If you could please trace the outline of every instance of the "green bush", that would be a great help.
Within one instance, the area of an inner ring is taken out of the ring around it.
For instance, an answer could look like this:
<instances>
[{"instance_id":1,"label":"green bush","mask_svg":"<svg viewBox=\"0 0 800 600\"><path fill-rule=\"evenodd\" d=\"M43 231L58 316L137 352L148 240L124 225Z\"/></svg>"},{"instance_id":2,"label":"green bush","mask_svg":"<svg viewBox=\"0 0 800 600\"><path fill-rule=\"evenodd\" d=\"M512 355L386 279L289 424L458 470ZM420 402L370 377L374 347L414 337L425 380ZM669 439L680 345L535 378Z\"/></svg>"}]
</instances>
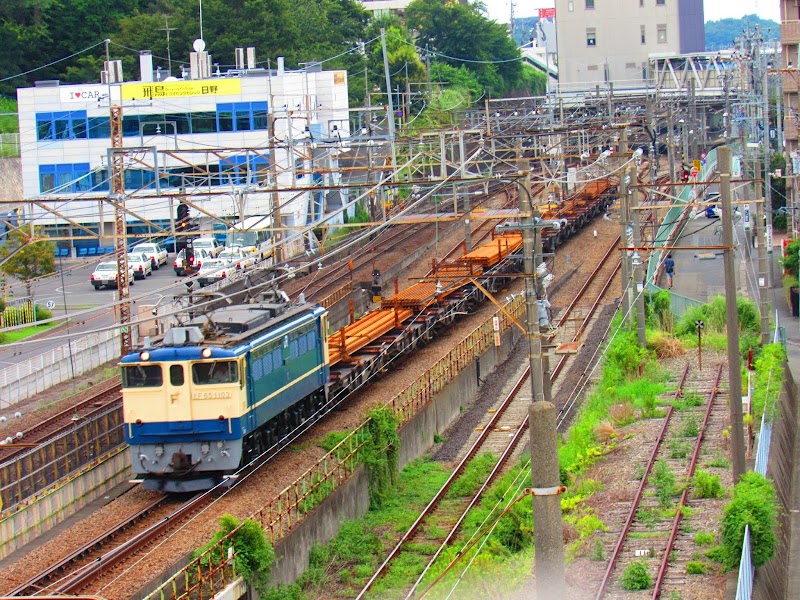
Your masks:
<instances>
[{"instance_id":1,"label":"green bush","mask_svg":"<svg viewBox=\"0 0 800 600\"><path fill-rule=\"evenodd\" d=\"M697 561L689 561L686 566L686 570L687 574L692 575L701 575L706 573L707 569L706 565L704 563Z\"/></svg>"},{"instance_id":2,"label":"green bush","mask_svg":"<svg viewBox=\"0 0 800 600\"><path fill-rule=\"evenodd\" d=\"M680 337L689 336L695 338L697 334L695 324L696 320L703 320L705 327L703 331L704 336L714 333L721 333L726 330L727 322L727 313L725 297L717 296L708 303L702 305L689 308L679 320L675 328L675 334ZM753 303L743 298L737 298L737 307L739 327L740 332L760 333L760 319L757 309Z\"/></svg>"},{"instance_id":3,"label":"green bush","mask_svg":"<svg viewBox=\"0 0 800 600\"><path fill-rule=\"evenodd\" d=\"M757 473L751 472L745 474L734 488L733 500L724 508L721 530L721 540L724 547L724 558L723 563L727 569L737 568L739 563L743 538L746 525L750 525L753 563L757 567L764 565L774 554L777 543L775 532L777 525L778 504L776 492L771 481Z\"/></svg>"},{"instance_id":4,"label":"green bush","mask_svg":"<svg viewBox=\"0 0 800 600\"><path fill-rule=\"evenodd\" d=\"M785 251L786 256L783 260L783 266L790 276L792 276L796 279L800 277L800 255L799 251L800 247L800 243L798 240L794 240L786 246Z\"/></svg>"},{"instance_id":5,"label":"green bush","mask_svg":"<svg viewBox=\"0 0 800 600\"><path fill-rule=\"evenodd\" d=\"M674 475L665 460L661 459L656 462L650 476L651 482L655 488L655 494L662 508L666 508L670 506L674 497L677 492L677 488Z\"/></svg>"},{"instance_id":6,"label":"green bush","mask_svg":"<svg viewBox=\"0 0 800 600\"><path fill-rule=\"evenodd\" d=\"M715 535L710 532L698 532L694 538L695 543L699 546L709 546L714 543L715 539Z\"/></svg>"},{"instance_id":7,"label":"green bush","mask_svg":"<svg viewBox=\"0 0 800 600\"><path fill-rule=\"evenodd\" d=\"M724 494L724 490L720 480L719 475L712 475L708 472L704 470L699 470L694 477L692 495L695 498L722 498Z\"/></svg>"},{"instance_id":8,"label":"green bush","mask_svg":"<svg viewBox=\"0 0 800 600\"><path fill-rule=\"evenodd\" d=\"M267 539L264 531L257 522L247 519L241 522L235 517L229 514L223 514L219 521L220 529L214 534L210 543L194 553L196 557L210 549L214 549L213 556L206 555L206 560L222 561L224 557L216 553L225 553L226 549L219 543L226 537L233 534L232 541L236 554L234 561L234 570L240 575L261 594L266 592L269 586L271 567L276 558L274 550Z\"/></svg>"},{"instance_id":9,"label":"green bush","mask_svg":"<svg viewBox=\"0 0 800 600\"><path fill-rule=\"evenodd\" d=\"M370 504L373 508L382 506L390 495L396 483L398 471L397 464L400 442L397 431L398 423L397 417L390 407L380 407L373 410L368 416L368 433L364 449L364 461L368 475Z\"/></svg>"},{"instance_id":10,"label":"green bush","mask_svg":"<svg viewBox=\"0 0 800 600\"><path fill-rule=\"evenodd\" d=\"M784 379L783 364L786 358L786 352L781 343L764 345L754 363L755 373L755 381L752 396L754 418L758 421L766 410L768 417L774 416L774 407L782 389Z\"/></svg>"},{"instance_id":11,"label":"green bush","mask_svg":"<svg viewBox=\"0 0 800 600\"><path fill-rule=\"evenodd\" d=\"M631 591L650 589L653 585L653 580L648 570L648 566L646 562L642 560L630 562L623 572L621 579L621 584L624 589Z\"/></svg>"}]
</instances>

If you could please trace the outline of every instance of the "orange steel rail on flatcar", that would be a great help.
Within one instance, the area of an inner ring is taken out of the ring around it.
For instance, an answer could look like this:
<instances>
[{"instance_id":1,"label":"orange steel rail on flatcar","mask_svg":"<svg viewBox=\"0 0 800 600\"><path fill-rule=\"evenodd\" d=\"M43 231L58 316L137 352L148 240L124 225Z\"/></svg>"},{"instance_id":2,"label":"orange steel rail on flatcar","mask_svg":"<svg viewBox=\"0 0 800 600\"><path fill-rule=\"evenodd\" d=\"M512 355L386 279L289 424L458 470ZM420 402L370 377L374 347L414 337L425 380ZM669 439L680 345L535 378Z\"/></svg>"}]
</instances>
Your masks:
<instances>
[{"instance_id":1,"label":"orange steel rail on flatcar","mask_svg":"<svg viewBox=\"0 0 800 600\"><path fill-rule=\"evenodd\" d=\"M331 366L342 363L353 364L352 355L395 329L400 329L418 314L431 306L460 291L472 278L477 277L520 249L523 243L521 232L509 232L497 236L458 259L434 265L433 271L428 279L418 282L402 291L396 290L394 295L382 301L380 310L370 312L351 324L330 335L328 339ZM547 205L540 207L544 219L551 219L581 216L591 208L593 202L613 185L606 179L591 182L561 205Z\"/></svg>"}]
</instances>

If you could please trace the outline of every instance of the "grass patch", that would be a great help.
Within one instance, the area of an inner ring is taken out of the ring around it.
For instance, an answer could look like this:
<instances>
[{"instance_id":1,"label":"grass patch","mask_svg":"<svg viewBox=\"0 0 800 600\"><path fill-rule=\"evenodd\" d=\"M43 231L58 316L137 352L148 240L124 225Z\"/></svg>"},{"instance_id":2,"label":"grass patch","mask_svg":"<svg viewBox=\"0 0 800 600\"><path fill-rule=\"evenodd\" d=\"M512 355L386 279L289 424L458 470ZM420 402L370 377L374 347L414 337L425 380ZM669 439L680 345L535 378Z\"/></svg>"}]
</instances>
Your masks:
<instances>
[{"instance_id":1,"label":"grass patch","mask_svg":"<svg viewBox=\"0 0 800 600\"><path fill-rule=\"evenodd\" d=\"M721 455L717 455L704 465L705 466L711 468L719 468L727 470L731 468L731 462L725 457Z\"/></svg>"},{"instance_id":2,"label":"grass patch","mask_svg":"<svg viewBox=\"0 0 800 600\"><path fill-rule=\"evenodd\" d=\"M489 474L497 461L497 457L490 453L484 453L469 462L461 476L454 482L447 494L447 498L458 498L467 497L473 495L486 480Z\"/></svg>"},{"instance_id":3,"label":"grass patch","mask_svg":"<svg viewBox=\"0 0 800 600\"><path fill-rule=\"evenodd\" d=\"M696 545L700 546L711 546L715 541L715 535L711 532L699 532L695 534L694 540Z\"/></svg>"},{"instance_id":4,"label":"grass patch","mask_svg":"<svg viewBox=\"0 0 800 600\"><path fill-rule=\"evenodd\" d=\"M380 508L372 508L361 518L343 523L338 534L326 545L313 547L309 557L309 567L298 581L295 589L284 588L285 597L301 597L292 594L325 597L337 595L331 587L337 585L360 590L398 536L396 532L407 530L422 509L436 493L449 475L438 463L417 460L409 464L399 475L395 492L386 498ZM405 552L398 563L398 567L407 570L422 561L422 557L430 548L425 544L419 544L416 550L420 552ZM408 579L403 579L402 585L408 584ZM396 585L394 573L391 580Z\"/></svg>"},{"instance_id":5,"label":"grass patch","mask_svg":"<svg viewBox=\"0 0 800 600\"><path fill-rule=\"evenodd\" d=\"M35 325L16 330L5 332L2 334L2 338L0 338L0 345L5 345L12 344L21 340L31 337L54 327L57 323L50 323Z\"/></svg>"}]
</instances>

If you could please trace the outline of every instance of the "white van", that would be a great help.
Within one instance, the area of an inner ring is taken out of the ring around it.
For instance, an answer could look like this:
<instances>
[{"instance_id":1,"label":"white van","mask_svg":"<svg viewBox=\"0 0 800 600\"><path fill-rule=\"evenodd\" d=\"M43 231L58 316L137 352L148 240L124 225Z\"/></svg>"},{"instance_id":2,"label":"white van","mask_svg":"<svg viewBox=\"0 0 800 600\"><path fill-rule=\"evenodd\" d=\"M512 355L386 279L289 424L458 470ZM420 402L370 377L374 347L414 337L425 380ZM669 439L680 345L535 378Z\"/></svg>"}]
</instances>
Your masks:
<instances>
[{"instance_id":1,"label":"white van","mask_svg":"<svg viewBox=\"0 0 800 600\"><path fill-rule=\"evenodd\" d=\"M261 260L267 258L272 254L271 231L272 217L267 215L248 216L242 221L233 224L227 233L226 244L228 248L240 247L246 252L257 254Z\"/></svg>"}]
</instances>

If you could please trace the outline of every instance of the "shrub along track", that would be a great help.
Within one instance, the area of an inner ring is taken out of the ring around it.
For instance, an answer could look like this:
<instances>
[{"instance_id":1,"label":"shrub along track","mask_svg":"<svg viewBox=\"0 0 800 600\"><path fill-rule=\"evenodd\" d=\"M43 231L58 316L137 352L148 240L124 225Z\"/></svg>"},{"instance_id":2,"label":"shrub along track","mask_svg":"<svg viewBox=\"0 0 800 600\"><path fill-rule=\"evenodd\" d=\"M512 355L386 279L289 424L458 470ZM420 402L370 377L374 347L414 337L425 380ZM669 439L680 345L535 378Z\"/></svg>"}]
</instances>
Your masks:
<instances>
[{"instance_id":1,"label":"shrub along track","mask_svg":"<svg viewBox=\"0 0 800 600\"><path fill-rule=\"evenodd\" d=\"M438 547L429 560L427 565L408 592L408 598L414 593L426 573L444 549L452 543L461 525L470 511L480 500L484 492L502 474L524 437L528 427L528 408L531 401L530 388L524 385L529 381L530 367L525 367L517 377L511 389L493 410L493 414L486 425L479 428L477 436L460 459L448 479L405 534L401 538L361 591L357 599L362 599L409 544L423 542L435 542ZM603 299L607 298L609 289L619 270L619 260L609 260L617 251L618 237L608 249L580 289L578 294L561 314L558 327L563 328L573 314L578 314L575 326L570 332L571 338L567 343L576 344L592 320ZM461 510L456 510L451 502L442 505L442 501L470 461L480 453L490 451L499 455L499 459L478 491L469 498L463 499ZM448 532L444 539L433 540L423 529L423 525L436 523L436 531L445 526ZM565 354L561 358L549 379L550 386L556 380L570 357ZM593 348L586 348L586 352L592 352Z\"/></svg>"}]
</instances>

